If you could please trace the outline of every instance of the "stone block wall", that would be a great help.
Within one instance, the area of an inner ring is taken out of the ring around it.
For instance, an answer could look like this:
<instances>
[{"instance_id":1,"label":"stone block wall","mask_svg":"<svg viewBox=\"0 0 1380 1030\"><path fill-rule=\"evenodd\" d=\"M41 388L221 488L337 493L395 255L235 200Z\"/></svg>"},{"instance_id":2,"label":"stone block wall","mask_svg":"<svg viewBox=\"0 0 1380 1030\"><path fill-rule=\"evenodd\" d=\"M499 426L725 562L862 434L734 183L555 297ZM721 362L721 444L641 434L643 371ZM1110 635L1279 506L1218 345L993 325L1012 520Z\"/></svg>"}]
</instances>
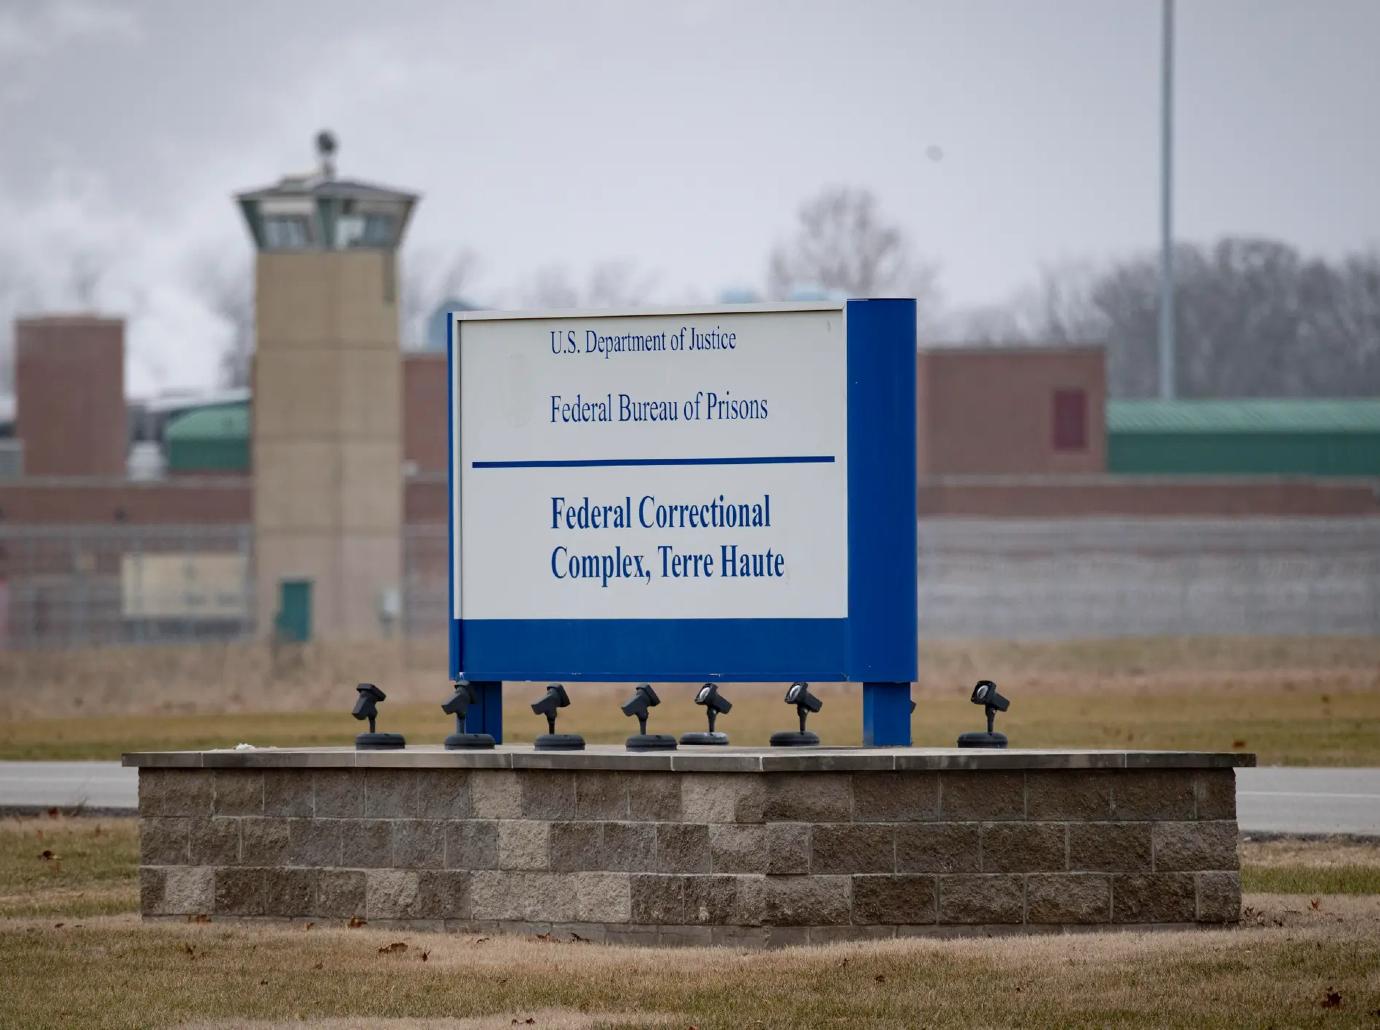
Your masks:
<instances>
[{"instance_id":1,"label":"stone block wall","mask_svg":"<svg viewBox=\"0 0 1380 1030\"><path fill-rule=\"evenodd\" d=\"M474 932L549 932L605 942L774 945L862 938L1085 926L1236 922L1240 911L1234 771L1228 768L711 772L592 768L144 768L140 770L141 906L145 917L340 921Z\"/></svg>"}]
</instances>

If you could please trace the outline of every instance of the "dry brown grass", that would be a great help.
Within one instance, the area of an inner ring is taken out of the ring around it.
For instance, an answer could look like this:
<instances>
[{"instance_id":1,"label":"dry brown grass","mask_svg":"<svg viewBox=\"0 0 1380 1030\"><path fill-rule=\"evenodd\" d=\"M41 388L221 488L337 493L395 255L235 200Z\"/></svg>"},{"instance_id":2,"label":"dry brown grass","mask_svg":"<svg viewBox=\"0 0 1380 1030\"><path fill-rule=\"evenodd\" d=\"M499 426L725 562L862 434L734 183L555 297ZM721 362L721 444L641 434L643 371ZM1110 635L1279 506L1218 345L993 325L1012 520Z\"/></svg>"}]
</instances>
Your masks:
<instances>
[{"instance_id":1,"label":"dry brown grass","mask_svg":"<svg viewBox=\"0 0 1380 1030\"><path fill-rule=\"evenodd\" d=\"M918 745L949 746L960 732L979 727L982 714L966 702L972 682L981 677L995 678L1014 701L1001 726L1016 746L1164 748L1255 751L1263 764L1380 765L1380 641L1355 638L1190 638L1054 643L949 642L924 645L913 735ZM232 746L242 741L276 746L349 744L359 728L347 715L357 680L378 681L389 693L381 727L404 733L413 743L438 743L451 728L438 703L447 694L443 647L410 643L352 647L313 645L301 651L274 653L264 644L63 654L0 653L0 758L114 758L124 751ZM793 722L779 685L735 684L730 690L736 708L721 724L738 744L765 743L771 732ZM631 730L616 708L626 686L584 683L571 688L575 703L561 717L561 729L583 733L592 742L620 742ZM818 688L826 708L811 722L827 743L860 744L860 687L824 684ZM661 687L664 704L653 715L654 730L677 733L702 728L702 712L691 705L692 684ZM545 727L526 707L539 688L513 683L504 691L507 739L528 741Z\"/></svg>"},{"instance_id":2,"label":"dry brown grass","mask_svg":"<svg viewBox=\"0 0 1380 1030\"><path fill-rule=\"evenodd\" d=\"M1380 912L1374 904L1323 914L1303 903L1297 913L1252 897L1264 919L1291 921L1233 930L1138 933L1130 932L954 940L902 940L749 953L714 948L670 952L498 937L485 938L382 931L152 924L105 920L58 928L49 923L0 922L0 957L10 985L0 996L0 1023L19 1026L162 1026L192 1022L203 1026L295 1025L333 1018L340 1025L426 1026L425 1019L470 1018L478 1026L643 1025L659 1017L678 1026L1014 1026L1047 1025L1193 1026L1366 1024L1380 1004ZM405 951L379 953L395 941L408 945Z\"/></svg>"}]
</instances>

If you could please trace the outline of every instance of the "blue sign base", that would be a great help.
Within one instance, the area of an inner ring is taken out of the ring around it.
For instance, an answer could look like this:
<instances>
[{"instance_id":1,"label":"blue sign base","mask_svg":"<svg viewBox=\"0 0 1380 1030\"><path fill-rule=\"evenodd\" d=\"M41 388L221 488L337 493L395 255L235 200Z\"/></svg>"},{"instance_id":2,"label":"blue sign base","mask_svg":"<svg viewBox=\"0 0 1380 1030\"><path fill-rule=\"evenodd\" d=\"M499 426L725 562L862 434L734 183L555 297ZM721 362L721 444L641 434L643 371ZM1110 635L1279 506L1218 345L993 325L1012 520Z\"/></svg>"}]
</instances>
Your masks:
<instances>
[{"instance_id":1,"label":"blue sign base","mask_svg":"<svg viewBox=\"0 0 1380 1030\"><path fill-rule=\"evenodd\" d=\"M863 742L865 746L881 747L912 746L911 721L912 707L910 683L875 682L864 682L863 687Z\"/></svg>"},{"instance_id":2,"label":"blue sign base","mask_svg":"<svg viewBox=\"0 0 1380 1030\"><path fill-rule=\"evenodd\" d=\"M469 684L474 699L466 714L465 731L469 733L487 733L498 743L503 743L502 728L502 683L494 681L477 681Z\"/></svg>"}]
</instances>

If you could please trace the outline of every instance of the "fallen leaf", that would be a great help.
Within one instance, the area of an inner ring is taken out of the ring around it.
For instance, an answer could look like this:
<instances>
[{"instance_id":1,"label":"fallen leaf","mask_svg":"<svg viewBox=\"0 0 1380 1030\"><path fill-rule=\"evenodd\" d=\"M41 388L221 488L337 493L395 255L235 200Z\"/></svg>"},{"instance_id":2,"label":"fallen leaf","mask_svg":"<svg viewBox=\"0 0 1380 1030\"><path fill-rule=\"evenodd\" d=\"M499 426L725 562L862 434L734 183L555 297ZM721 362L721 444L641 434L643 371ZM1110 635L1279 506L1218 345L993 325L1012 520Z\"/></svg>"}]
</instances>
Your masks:
<instances>
[{"instance_id":1,"label":"fallen leaf","mask_svg":"<svg viewBox=\"0 0 1380 1030\"><path fill-rule=\"evenodd\" d=\"M66 924L63 922L59 922L54 924L54 928L61 928Z\"/></svg>"},{"instance_id":2,"label":"fallen leaf","mask_svg":"<svg viewBox=\"0 0 1380 1030\"><path fill-rule=\"evenodd\" d=\"M475 939L473 943L477 944L485 942L491 939L486 936L482 936Z\"/></svg>"},{"instance_id":3,"label":"fallen leaf","mask_svg":"<svg viewBox=\"0 0 1380 1030\"><path fill-rule=\"evenodd\" d=\"M47 815L51 818L56 818L59 814L58 808L54 807L50 807L47 811Z\"/></svg>"},{"instance_id":4,"label":"fallen leaf","mask_svg":"<svg viewBox=\"0 0 1380 1030\"><path fill-rule=\"evenodd\" d=\"M352 916L348 922L347 926L350 928L358 928L366 925L366 920L357 916Z\"/></svg>"},{"instance_id":5,"label":"fallen leaf","mask_svg":"<svg viewBox=\"0 0 1380 1030\"><path fill-rule=\"evenodd\" d=\"M319 962L314 965L313 970L321 970L325 967L323 962Z\"/></svg>"},{"instance_id":6,"label":"fallen leaf","mask_svg":"<svg viewBox=\"0 0 1380 1030\"><path fill-rule=\"evenodd\" d=\"M309 921L304 924L304 930L309 930L314 928L315 924L313 921Z\"/></svg>"},{"instance_id":7,"label":"fallen leaf","mask_svg":"<svg viewBox=\"0 0 1380 1030\"><path fill-rule=\"evenodd\" d=\"M504 986L509 982L509 978L503 977L499 978L497 982L499 986Z\"/></svg>"},{"instance_id":8,"label":"fallen leaf","mask_svg":"<svg viewBox=\"0 0 1380 1030\"><path fill-rule=\"evenodd\" d=\"M577 933L572 931L571 934L571 938L572 942L588 942L588 940Z\"/></svg>"},{"instance_id":9,"label":"fallen leaf","mask_svg":"<svg viewBox=\"0 0 1380 1030\"><path fill-rule=\"evenodd\" d=\"M383 954L402 953L408 951L408 946L405 942L397 941L379 948L378 953Z\"/></svg>"},{"instance_id":10,"label":"fallen leaf","mask_svg":"<svg viewBox=\"0 0 1380 1030\"><path fill-rule=\"evenodd\" d=\"M1323 694L1319 696L1322 702L1322 703L1326 704L1330 703L1331 699L1329 694Z\"/></svg>"},{"instance_id":11,"label":"fallen leaf","mask_svg":"<svg viewBox=\"0 0 1380 1030\"><path fill-rule=\"evenodd\" d=\"M1233 740L1232 745L1231 745L1233 749L1242 749L1246 747L1246 741L1241 739Z\"/></svg>"},{"instance_id":12,"label":"fallen leaf","mask_svg":"<svg viewBox=\"0 0 1380 1030\"><path fill-rule=\"evenodd\" d=\"M1342 1004L1342 995L1329 986L1321 1003L1321 1007L1326 1009L1339 1008Z\"/></svg>"},{"instance_id":13,"label":"fallen leaf","mask_svg":"<svg viewBox=\"0 0 1380 1030\"><path fill-rule=\"evenodd\" d=\"M1310 902L1311 908L1315 911L1320 910L1321 902L1321 898L1313 898Z\"/></svg>"},{"instance_id":14,"label":"fallen leaf","mask_svg":"<svg viewBox=\"0 0 1380 1030\"><path fill-rule=\"evenodd\" d=\"M877 974L874 978L875 982L880 983L885 983L886 979L885 975L881 974Z\"/></svg>"},{"instance_id":15,"label":"fallen leaf","mask_svg":"<svg viewBox=\"0 0 1380 1030\"><path fill-rule=\"evenodd\" d=\"M51 849L45 849L38 857L44 861L53 861L57 857Z\"/></svg>"},{"instance_id":16,"label":"fallen leaf","mask_svg":"<svg viewBox=\"0 0 1380 1030\"><path fill-rule=\"evenodd\" d=\"M183 951L188 955L189 959L195 960L197 957L195 946L183 941L182 947Z\"/></svg>"},{"instance_id":17,"label":"fallen leaf","mask_svg":"<svg viewBox=\"0 0 1380 1030\"><path fill-rule=\"evenodd\" d=\"M540 941L550 942L552 938L552 934L548 932L546 933L540 933L536 934L534 939Z\"/></svg>"},{"instance_id":18,"label":"fallen leaf","mask_svg":"<svg viewBox=\"0 0 1380 1030\"><path fill-rule=\"evenodd\" d=\"M430 949L424 949L421 953L420 957L422 962L427 962L430 953Z\"/></svg>"},{"instance_id":19,"label":"fallen leaf","mask_svg":"<svg viewBox=\"0 0 1380 1030\"><path fill-rule=\"evenodd\" d=\"M203 913L188 916L188 922L202 924L211 922L210 915Z\"/></svg>"},{"instance_id":20,"label":"fallen leaf","mask_svg":"<svg viewBox=\"0 0 1380 1030\"><path fill-rule=\"evenodd\" d=\"M268 979L263 979L259 982L261 986L268 985L269 982Z\"/></svg>"}]
</instances>

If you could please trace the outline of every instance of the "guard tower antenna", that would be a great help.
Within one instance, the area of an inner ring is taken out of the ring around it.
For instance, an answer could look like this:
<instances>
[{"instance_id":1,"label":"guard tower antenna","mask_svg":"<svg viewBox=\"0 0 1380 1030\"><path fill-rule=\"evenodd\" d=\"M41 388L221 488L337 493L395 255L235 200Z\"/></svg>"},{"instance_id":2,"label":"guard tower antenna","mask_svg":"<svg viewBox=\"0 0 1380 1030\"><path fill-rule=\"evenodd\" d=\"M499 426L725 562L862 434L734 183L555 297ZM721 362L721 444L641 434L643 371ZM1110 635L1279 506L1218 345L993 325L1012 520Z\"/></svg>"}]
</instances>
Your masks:
<instances>
[{"instance_id":1,"label":"guard tower antenna","mask_svg":"<svg viewBox=\"0 0 1380 1030\"><path fill-rule=\"evenodd\" d=\"M323 179L330 180L335 178L335 155L338 145L335 135L329 130L323 129L316 135L315 142L320 165L320 174Z\"/></svg>"}]
</instances>

